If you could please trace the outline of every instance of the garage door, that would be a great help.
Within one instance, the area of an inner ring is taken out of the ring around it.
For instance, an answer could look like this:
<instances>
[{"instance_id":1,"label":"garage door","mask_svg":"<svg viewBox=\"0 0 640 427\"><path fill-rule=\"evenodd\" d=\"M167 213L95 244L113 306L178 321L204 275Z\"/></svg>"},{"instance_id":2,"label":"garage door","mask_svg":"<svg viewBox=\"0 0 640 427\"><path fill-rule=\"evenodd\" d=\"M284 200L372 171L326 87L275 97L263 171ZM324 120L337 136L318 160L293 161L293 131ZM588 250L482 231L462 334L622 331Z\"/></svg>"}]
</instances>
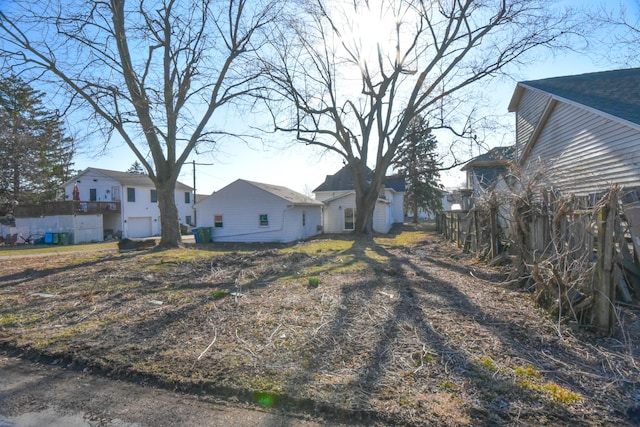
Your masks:
<instances>
[{"instance_id":1,"label":"garage door","mask_svg":"<svg viewBox=\"0 0 640 427\"><path fill-rule=\"evenodd\" d=\"M152 236L152 217L128 217L128 237L138 238L139 237L148 237Z\"/></svg>"}]
</instances>

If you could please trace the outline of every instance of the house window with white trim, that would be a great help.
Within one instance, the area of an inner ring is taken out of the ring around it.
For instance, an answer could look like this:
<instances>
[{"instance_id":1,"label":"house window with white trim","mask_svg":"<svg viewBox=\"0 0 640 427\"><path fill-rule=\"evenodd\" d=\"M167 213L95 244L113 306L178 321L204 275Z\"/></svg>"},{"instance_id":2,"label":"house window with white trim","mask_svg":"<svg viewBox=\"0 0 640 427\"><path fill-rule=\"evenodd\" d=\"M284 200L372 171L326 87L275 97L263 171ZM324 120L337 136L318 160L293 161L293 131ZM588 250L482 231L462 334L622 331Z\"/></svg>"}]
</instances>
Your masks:
<instances>
[{"instance_id":1,"label":"house window with white trim","mask_svg":"<svg viewBox=\"0 0 640 427\"><path fill-rule=\"evenodd\" d=\"M217 228L222 228L223 226L223 216L221 215L214 215L214 227Z\"/></svg>"},{"instance_id":2,"label":"house window with white trim","mask_svg":"<svg viewBox=\"0 0 640 427\"><path fill-rule=\"evenodd\" d=\"M344 211L344 230L354 230L355 228L355 209L353 208L345 208Z\"/></svg>"},{"instance_id":3,"label":"house window with white trim","mask_svg":"<svg viewBox=\"0 0 640 427\"><path fill-rule=\"evenodd\" d=\"M89 193L90 193L90 197L89 201L95 202L96 200L97 202L97 189L95 188L90 188Z\"/></svg>"},{"instance_id":4,"label":"house window with white trim","mask_svg":"<svg viewBox=\"0 0 640 427\"><path fill-rule=\"evenodd\" d=\"M184 200L185 204L190 204L191 202L191 193L189 192L184 192Z\"/></svg>"},{"instance_id":5,"label":"house window with white trim","mask_svg":"<svg viewBox=\"0 0 640 427\"><path fill-rule=\"evenodd\" d=\"M151 189L150 192L150 202L153 203L157 203L157 190L153 189Z\"/></svg>"},{"instance_id":6,"label":"house window with white trim","mask_svg":"<svg viewBox=\"0 0 640 427\"><path fill-rule=\"evenodd\" d=\"M269 224L268 218L268 214L260 214L259 217L259 223L260 227L267 227Z\"/></svg>"},{"instance_id":7,"label":"house window with white trim","mask_svg":"<svg viewBox=\"0 0 640 427\"><path fill-rule=\"evenodd\" d=\"M135 202L135 188L128 187L127 190L127 202Z\"/></svg>"}]
</instances>

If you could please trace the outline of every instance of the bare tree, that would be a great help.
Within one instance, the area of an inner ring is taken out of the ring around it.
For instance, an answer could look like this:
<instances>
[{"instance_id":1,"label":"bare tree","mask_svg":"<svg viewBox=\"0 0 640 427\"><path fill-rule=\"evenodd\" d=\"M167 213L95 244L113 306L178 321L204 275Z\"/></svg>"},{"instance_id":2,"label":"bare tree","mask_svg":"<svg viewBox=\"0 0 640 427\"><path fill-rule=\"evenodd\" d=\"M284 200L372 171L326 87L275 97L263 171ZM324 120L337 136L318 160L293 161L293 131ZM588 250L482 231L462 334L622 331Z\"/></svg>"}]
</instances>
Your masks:
<instances>
[{"instance_id":1,"label":"bare tree","mask_svg":"<svg viewBox=\"0 0 640 427\"><path fill-rule=\"evenodd\" d=\"M638 66L637 46L640 42L640 0L635 0L628 2L611 3L602 4L601 7L591 12L591 21L595 27L592 31L594 44L597 51L602 53L606 61L618 63L627 66Z\"/></svg>"},{"instance_id":2,"label":"bare tree","mask_svg":"<svg viewBox=\"0 0 640 427\"><path fill-rule=\"evenodd\" d=\"M161 217L161 248L181 246L181 239L174 197L175 185L182 166L192 151L203 144L213 144L224 131L213 127L211 119L215 111L247 94L258 73L250 63L251 52L260 48L259 33L277 14L276 0L253 1L241 0L196 0L185 2L174 0L141 0L128 3L124 0L93 1L73 0L29 1L14 2L0 13L0 54L17 70L37 76L38 80L64 88L71 102L83 104L104 126L109 138L115 130L133 152L156 186Z\"/></svg>"},{"instance_id":3,"label":"bare tree","mask_svg":"<svg viewBox=\"0 0 640 427\"><path fill-rule=\"evenodd\" d=\"M298 141L330 150L342 156L353 174L356 194L356 233L371 233L373 211L388 168L401 146L407 128L414 117L423 116L433 129L448 129L462 138L474 138L469 123L460 113L466 88L501 72L508 65L520 61L524 54L535 48L559 46L566 34L568 18L553 12L549 2L526 0L451 0L447 1L401 0L317 0L298 6L287 27L291 32L275 33L273 57L264 59L275 91L267 95L276 131L292 132ZM367 164L375 164L374 174L368 179Z\"/></svg>"}]
</instances>

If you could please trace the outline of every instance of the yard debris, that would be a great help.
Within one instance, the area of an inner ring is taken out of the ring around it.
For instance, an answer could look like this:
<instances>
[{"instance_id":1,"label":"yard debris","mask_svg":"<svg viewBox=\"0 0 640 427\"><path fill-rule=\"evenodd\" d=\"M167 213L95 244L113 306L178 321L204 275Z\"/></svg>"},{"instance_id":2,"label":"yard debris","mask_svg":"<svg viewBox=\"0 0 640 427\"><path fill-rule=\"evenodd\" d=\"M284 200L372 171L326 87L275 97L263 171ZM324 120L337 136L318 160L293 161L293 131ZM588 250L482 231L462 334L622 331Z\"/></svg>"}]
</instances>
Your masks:
<instances>
[{"instance_id":1,"label":"yard debris","mask_svg":"<svg viewBox=\"0 0 640 427\"><path fill-rule=\"evenodd\" d=\"M136 240L132 240L127 238L124 238L118 242L119 252L123 253L132 251L149 249L153 248L156 244L155 239Z\"/></svg>"},{"instance_id":2,"label":"yard debris","mask_svg":"<svg viewBox=\"0 0 640 427\"><path fill-rule=\"evenodd\" d=\"M193 257L190 248L179 262L162 262L161 257L109 257L100 253L88 264L85 254L61 254L40 267L13 260L0 260L1 275L13 284L0 287L0 346L65 361L78 360L97 372L105 372L116 378L134 378L176 389L255 404L251 396L278 396L276 409L294 408L304 415L322 413L328 424L393 425L568 425L577 418L585 426L629 424L625 412L638 393L640 348L629 338L640 336L640 311L634 308L620 313L629 333L617 339L597 338L583 328L566 326L559 338L556 321L535 306L528 290L498 286L505 272L481 264L472 255L456 252L454 246L426 232L409 252L402 245L380 244L388 257L371 259L359 248L291 254L277 251L251 251ZM53 290L61 293L52 305L28 296ZM322 285L311 293L306 285L310 276L322 277ZM570 292L576 310L591 300ZM376 273L375 265L382 265L394 275ZM580 399L558 400L579 394ZM227 296L246 295L236 300Z\"/></svg>"},{"instance_id":3,"label":"yard debris","mask_svg":"<svg viewBox=\"0 0 640 427\"><path fill-rule=\"evenodd\" d=\"M391 299L395 298L394 297L394 295L383 291L379 291L378 293L382 295L384 295L390 298Z\"/></svg>"},{"instance_id":4,"label":"yard debris","mask_svg":"<svg viewBox=\"0 0 640 427\"><path fill-rule=\"evenodd\" d=\"M43 293L37 292L30 295L35 296L36 296L44 298L53 298L59 296L59 294Z\"/></svg>"},{"instance_id":5,"label":"yard debris","mask_svg":"<svg viewBox=\"0 0 640 427\"><path fill-rule=\"evenodd\" d=\"M149 300L149 303L156 305L163 305L164 303L163 301L157 300Z\"/></svg>"}]
</instances>

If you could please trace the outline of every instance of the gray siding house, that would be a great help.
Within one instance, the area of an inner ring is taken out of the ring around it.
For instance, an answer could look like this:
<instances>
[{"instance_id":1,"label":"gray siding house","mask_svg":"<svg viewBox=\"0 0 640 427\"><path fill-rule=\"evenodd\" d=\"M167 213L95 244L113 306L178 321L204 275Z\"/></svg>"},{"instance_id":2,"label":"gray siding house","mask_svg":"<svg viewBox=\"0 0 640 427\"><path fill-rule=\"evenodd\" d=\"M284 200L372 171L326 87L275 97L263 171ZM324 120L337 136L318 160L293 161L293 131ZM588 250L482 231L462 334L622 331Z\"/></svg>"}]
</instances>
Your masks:
<instances>
[{"instance_id":1,"label":"gray siding house","mask_svg":"<svg viewBox=\"0 0 640 427\"><path fill-rule=\"evenodd\" d=\"M504 147L494 147L487 152L471 160L460 169L466 173L466 184L468 189L472 189L474 195L479 196L494 188L498 181L508 173L513 163L515 146L508 146Z\"/></svg>"},{"instance_id":2,"label":"gray siding house","mask_svg":"<svg viewBox=\"0 0 640 427\"><path fill-rule=\"evenodd\" d=\"M509 105L509 112L516 112L516 164L524 169L541 167L545 168L551 181L561 192L579 195L590 195L606 191L610 183L616 183L627 188L640 188L640 68L633 68L521 82L517 84Z\"/></svg>"}]
</instances>

